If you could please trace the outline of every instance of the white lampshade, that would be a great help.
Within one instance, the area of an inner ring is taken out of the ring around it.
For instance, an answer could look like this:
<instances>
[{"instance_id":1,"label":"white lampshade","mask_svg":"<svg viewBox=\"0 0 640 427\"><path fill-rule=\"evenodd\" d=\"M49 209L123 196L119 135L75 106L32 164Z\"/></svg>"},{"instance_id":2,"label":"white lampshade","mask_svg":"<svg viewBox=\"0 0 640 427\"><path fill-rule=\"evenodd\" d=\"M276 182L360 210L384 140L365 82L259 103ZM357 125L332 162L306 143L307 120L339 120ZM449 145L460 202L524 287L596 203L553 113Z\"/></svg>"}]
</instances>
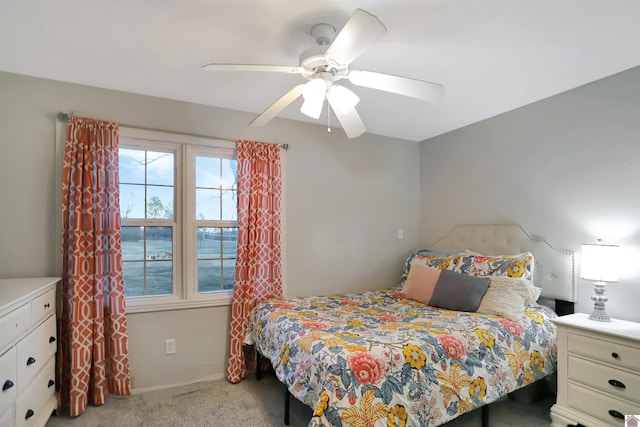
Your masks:
<instances>
[{"instance_id":1,"label":"white lampshade","mask_svg":"<svg viewBox=\"0 0 640 427\"><path fill-rule=\"evenodd\" d=\"M582 258L581 263L581 278L588 280L603 282L616 282L618 279L618 254L619 246L615 245L587 244L581 245Z\"/></svg>"},{"instance_id":2,"label":"white lampshade","mask_svg":"<svg viewBox=\"0 0 640 427\"><path fill-rule=\"evenodd\" d=\"M331 104L332 107L339 109L341 113L347 113L351 111L358 103L360 99L357 95L350 90L342 86L338 85L335 85L327 91L327 98Z\"/></svg>"},{"instance_id":3,"label":"white lampshade","mask_svg":"<svg viewBox=\"0 0 640 427\"><path fill-rule=\"evenodd\" d=\"M326 93L326 85L325 81L319 78L316 78L306 83L303 89L303 94L304 102L300 111L311 118L318 119L321 113Z\"/></svg>"}]
</instances>

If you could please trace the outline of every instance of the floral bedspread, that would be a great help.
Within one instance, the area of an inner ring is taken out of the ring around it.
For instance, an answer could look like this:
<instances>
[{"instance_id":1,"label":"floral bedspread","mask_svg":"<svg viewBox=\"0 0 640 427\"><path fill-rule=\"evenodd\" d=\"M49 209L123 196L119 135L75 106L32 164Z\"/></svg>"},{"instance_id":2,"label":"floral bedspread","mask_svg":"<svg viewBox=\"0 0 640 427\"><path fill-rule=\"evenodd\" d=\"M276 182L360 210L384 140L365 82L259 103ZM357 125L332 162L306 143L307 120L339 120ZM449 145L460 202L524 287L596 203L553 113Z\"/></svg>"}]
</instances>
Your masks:
<instances>
[{"instance_id":1,"label":"floral bedspread","mask_svg":"<svg viewBox=\"0 0 640 427\"><path fill-rule=\"evenodd\" d=\"M277 375L295 397L315 410L308 426L437 426L542 378L556 370L556 345L555 326L548 320L557 316L545 306L529 305L522 319L513 321L501 317L439 309L406 299L398 289L351 294L272 300L259 304L254 311L247 338L265 356L270 359Z\"/></svg>"}]
</instances>

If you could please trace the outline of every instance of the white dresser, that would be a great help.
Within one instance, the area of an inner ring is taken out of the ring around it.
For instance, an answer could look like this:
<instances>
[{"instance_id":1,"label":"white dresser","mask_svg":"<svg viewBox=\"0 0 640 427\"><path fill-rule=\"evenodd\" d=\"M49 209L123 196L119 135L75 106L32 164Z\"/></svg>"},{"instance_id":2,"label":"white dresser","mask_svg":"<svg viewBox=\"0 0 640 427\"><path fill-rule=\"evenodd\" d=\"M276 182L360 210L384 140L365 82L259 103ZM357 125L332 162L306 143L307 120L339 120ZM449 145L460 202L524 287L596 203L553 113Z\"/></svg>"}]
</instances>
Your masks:
<instances>
[{"instance_id":1,"label":"white dresser","mask_svg":"<svg viewBox=\"0 0 640 427\"><path fill-rule=\"evenodd\" d=\"M581 424L588 427L611 426L624 426L624 415L640 415L640 323L636 323L613 319L609 322L601 322L589 320L588 315L579 313L560 317L552 321L558 326L558 385L557 402L551 409L552 426L557 427Z\"/></svg>"},{"instance_id":2,"label":"white dresser","mask_svg":"<svg viewBox=\"0 0 640 427\"><path fill-rule=\"evenodd\" d=\"M48 277L44 278L6 279L0 280L0 388L0 427L44 426L52 413L57 407L57 400L55 378L55 355L57 348L56 321L56 290L61 278Z\"/></svg>"}]
</instances>

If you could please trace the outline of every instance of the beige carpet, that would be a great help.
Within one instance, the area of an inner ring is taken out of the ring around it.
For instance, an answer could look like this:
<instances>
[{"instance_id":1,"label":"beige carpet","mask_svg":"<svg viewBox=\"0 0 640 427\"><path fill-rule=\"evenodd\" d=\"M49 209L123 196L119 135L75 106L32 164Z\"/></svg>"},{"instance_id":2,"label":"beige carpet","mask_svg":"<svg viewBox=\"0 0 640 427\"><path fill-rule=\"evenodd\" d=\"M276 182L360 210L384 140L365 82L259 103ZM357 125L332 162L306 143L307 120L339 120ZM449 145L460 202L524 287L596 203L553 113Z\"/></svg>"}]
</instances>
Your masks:
<instances>
[{"instance_id":1,"label":"beige carpet","mask_svg":"<svg viewBox=\"0 0 640 427\"><path fill-rule=\"evenodd\" d=\"M63 415L52 417L45 427L75 426L88 427L124 427L141 426L202 427L209 426L242 427L283 426L284 402L285 387L273 376L268 376L257 382L251 374L246 380L234 385L224 380L200 383L138 394L125 398L109 397L107 404L98 407L90 406L84 414L73 419ZM490 427L537 427L550 425L549 409L554 402L554 398L548 397L534 403L521 403L508 399L493 404L490 413ZM311 409L292 397L290 415L290 427L306 427L311 417ZM481 427L480 411L474 411L458 418L447 424L447 427Z\"/></svg>"}]
</instances>

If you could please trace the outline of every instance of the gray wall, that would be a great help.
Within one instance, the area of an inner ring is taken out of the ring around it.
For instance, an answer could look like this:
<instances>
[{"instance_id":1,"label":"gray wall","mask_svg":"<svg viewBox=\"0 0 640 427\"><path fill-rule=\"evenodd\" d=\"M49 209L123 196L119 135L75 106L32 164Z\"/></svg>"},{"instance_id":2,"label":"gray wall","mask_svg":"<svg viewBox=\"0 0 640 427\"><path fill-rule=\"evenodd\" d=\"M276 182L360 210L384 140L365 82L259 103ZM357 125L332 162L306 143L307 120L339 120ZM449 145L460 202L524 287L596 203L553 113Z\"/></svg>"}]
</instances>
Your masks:
<instances>
[{"instance_id":1,"label":"gray wall","mask_svg":"<svg viewBox=\"0 0 640 427\"><path fill-rule=\"evenodd\" d=\"M427 246L455 224L519 223L534 234L543 237L556 246L579 252L581 243L595 243L596 239L622 245L623 262L618 283L609 284L606 294L609 298L606 309L611 316L640 322L640 66L633 69L438 137L422 142L420 147L421 199L420 243ZM592 283L578 278L578 311L591 313L593 305L590 297L593 293Z\"/></svg>"},{"instance_id":2,"label":"gray wall","mask_svg":"<svg viewBox=\"0 0 640 427\"><path fill-rule=\"evenodd\" d=\"M263 128L249 128L250 114L0 72L0 278L58 275L57 267L59 228L56 219L60 206L56 186L55 122L57 111L73 111L78 115L142 127L232 140L243 139L288 143L291 147L284 154L285 284L288 295L330 293L386 287L399 281L402 261L417 244L419 215L419 143L367 135L349 141L338 128L328 135L325 126L299 123L276 119ZM211 308L132 314L128 316L131 365L135 389L190 382L206 377L220 377L225 373L228 341L229 306ZM177 355L164 356L165 338L176 338ZM397 240L397 228L404 228L405 240Z\"/></svg>"}]
</instances>

